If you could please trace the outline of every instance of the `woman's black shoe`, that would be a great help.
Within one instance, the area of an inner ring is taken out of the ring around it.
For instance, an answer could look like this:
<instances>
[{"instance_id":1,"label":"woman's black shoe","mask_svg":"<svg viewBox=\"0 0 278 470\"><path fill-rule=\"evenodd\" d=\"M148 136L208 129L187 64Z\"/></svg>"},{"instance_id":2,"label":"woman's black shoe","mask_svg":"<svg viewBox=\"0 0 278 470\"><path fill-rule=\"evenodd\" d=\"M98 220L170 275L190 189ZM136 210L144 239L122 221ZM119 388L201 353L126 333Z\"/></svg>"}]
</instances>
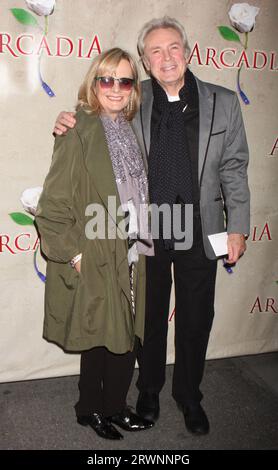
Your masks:
<instances>
[{"instance_id":1,"label":"woman's black shoe","mask_svg":"<svg viewBox=\"0 0 278 470\"><path fill-rule=\"evenodd\" d=\"M101 437L106 439L115 440L119 440L124 438L118 431L111 423L112 422L102 415L98 413L93 413L89 416L77 416L77 421L80 425L85 426L89 426Z\"/></svg>"},{"instance_id":2,"label":"woman's black shoe","mask_svg":"<svg viewBox=\"0 0 278 470\"><path fill-rule=\"evenodd\" d=\"M138 431L147 429L151 428L154 424L154 423L148 420L143 418L132 412L131 412L129 408L125 408L122 412L112 416L109 418L110 422L117 425L126 431Z\"/></svg>"}]
</instances>

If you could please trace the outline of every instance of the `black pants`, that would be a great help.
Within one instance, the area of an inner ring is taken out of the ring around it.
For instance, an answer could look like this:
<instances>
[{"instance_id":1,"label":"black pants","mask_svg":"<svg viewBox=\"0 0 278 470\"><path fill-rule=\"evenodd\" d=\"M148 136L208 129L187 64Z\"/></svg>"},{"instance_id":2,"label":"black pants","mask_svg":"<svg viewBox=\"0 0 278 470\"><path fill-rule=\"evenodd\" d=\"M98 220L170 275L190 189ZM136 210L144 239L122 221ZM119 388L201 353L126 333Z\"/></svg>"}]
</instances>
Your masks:
<instances>
[{"instance_id":1,"label":"black pants","mask_svg":"<svg viewBox=\"0 0 278 470\"><path fill-rule=\"evenodd\" d=\"M202 395L199 388L203 375L207 346L214 315L214 298L217 261L206 258L203 246L201 223L198 213L194 218L194 240L192 248L186 251L165 251L159 242L155 243L155 257L147 257L147 280L145 334L144 345L138 350L139 375L137 386L140 391L147 391L159 393L165 382L165 372L167 348L168 317L172 279L171 269L172 263L174 268L175 290L175 360L172 391L174 399L182 405L195 404L200 402Z\"/></svg>"},{"instance_id":2,"label":"black pants","mask_svg":"<svg viewBox=\"0 0 278 470\"><path fill-rule=\"evenodd\" d=\"M135 350L124 354L113 354L104 347L96 347L92 349L81 353L81 361L79 387L80 394L78 403L75 406L77 416L88 415L95 412L108 416L113 415L122 411L126 404L126 398L133 375L136 355Z\"/></svg>"}]
</instances>

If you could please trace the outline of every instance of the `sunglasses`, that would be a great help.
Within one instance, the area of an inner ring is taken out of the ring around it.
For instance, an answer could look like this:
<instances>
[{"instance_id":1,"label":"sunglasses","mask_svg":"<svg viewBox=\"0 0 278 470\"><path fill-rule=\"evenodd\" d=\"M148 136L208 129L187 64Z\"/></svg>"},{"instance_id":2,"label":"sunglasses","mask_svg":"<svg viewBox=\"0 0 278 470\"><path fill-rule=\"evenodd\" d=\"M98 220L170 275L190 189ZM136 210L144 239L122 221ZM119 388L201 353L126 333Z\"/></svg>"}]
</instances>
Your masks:
<instances>
[{"instance_id":1,"label":"sunglasses","mask_svg":"<svg viewBox=\"0 0 278 470\"><path fill-rule=\"evenodd\" d=\"M114 85L115 81L117 81L119 85L119 89L123 91L130 91L134 84L134 79L130 78L116 78L109 76L105 77L96 77L96 81L99 81L99 83L102 89L112 89Z\"/></svg>"}]
</instances>

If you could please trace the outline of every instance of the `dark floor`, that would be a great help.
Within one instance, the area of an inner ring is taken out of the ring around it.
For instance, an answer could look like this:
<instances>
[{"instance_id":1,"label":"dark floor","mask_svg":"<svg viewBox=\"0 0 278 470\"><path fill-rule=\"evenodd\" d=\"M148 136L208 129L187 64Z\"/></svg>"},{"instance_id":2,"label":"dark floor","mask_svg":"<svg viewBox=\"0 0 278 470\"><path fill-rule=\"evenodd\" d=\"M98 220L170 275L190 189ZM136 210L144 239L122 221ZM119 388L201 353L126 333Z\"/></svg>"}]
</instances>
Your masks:
<instances>
[{"instance_id":1,"label":"dark floor","mask_svg":"<svg viewBox=\"0 0 278 470\"><path fill-rule=\"evenodd\" d=\"M74 376L60 378L0 384L0 449L20 450L31 449L71 449L98 450L111 449L153 450L228 449L278 449L278 352L258 355L207 361L202 389L204 396L203 404L210 419L211 431L209 435L200 437L192 436L186 431L182 414L177 408L171 396L171 382L173 366L167 366L167 380L161 395L161 416L155 427L150 430L134 433L123 432L125 440L114 442L101 439L89 428L83 428L76 423L73 405L77 399L77 389L78 377ZM128 401L130 405L135 405L137 394L135 383L138 371L136 370Z\"/></svg>"}]
</instances>

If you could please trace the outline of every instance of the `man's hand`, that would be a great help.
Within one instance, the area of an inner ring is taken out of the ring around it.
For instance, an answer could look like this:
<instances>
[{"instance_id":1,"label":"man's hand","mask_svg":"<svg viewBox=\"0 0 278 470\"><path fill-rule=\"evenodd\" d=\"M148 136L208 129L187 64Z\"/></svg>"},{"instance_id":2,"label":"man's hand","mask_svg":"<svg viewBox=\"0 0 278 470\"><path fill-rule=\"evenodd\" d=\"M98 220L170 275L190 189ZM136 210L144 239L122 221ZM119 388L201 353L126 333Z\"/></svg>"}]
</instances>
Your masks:
<instances>
[{"instance_id":1,"label":"man's hand","mask_svg":"<svg viewBox=\"0 0 278 470\"><path fill-rule=\"evenodd\" d=\"M75 117L74 118L75 114L74 112L66 112L64 111L59 114L55 123L54 131L53 132L57 135L62 135L67 133L68 129L68 128L72 128L75 126L76 122Z\"/></svg>"},{"instance_id":2,"label":"man's hand","mask_svg":"<svg viewBox=\"0 0 278 470\"><path fill-rule=\"evenodd\" d=\"M245 252L246 248L245 236L242 234L232 233L228 235L228 240L227 244L228 248L228 256L227 263L232 264L236 263L240 257Z\"/></svg>"}]
</instances>

